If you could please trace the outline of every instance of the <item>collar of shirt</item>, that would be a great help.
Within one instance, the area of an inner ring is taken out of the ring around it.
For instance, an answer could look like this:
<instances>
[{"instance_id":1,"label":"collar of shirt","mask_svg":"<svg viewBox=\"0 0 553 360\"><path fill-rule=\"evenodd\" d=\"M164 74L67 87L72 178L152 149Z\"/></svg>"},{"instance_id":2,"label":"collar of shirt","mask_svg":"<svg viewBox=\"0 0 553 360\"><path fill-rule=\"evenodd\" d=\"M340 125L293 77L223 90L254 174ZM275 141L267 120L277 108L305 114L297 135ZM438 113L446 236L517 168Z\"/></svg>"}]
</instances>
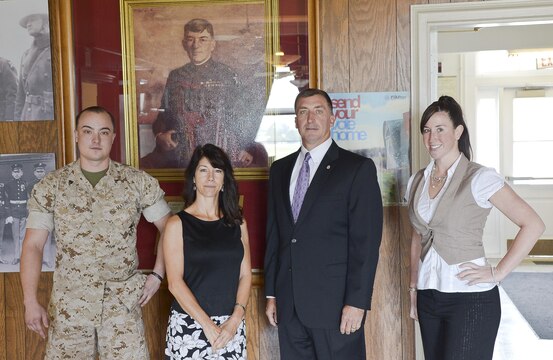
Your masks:
<instances>
[{"instance_id":1,"label":"collar of shirt","mask_svg":"<svg viewBox=\"0 0 553 360\"><path fill-rule=\"evenodd\" d=\"M462 156L461 152L457 159L450 167L447 172L447 176L446 185L449 183L459 163ZM425 169L424 173L425 181L428 179L434 165L435 161L433 159ZM445 185L444 188L446 187Z\"/></svg>"},{"instance_id":2,"label":"collar of shirt","mask_svg":"<svg viewBox=\"0 0 553 360\"><path fill-rule=\"evenodd\" d=\"M329 137L328 139L316 147L309 151L302 145L300 149L300 153L297 158L292 172L290 184L290 199L292 202L295 187L301 166L305 158L307 152L309 152L311 156L309 163L310 167L310 177L309 182L311 182L322 160L326 154L332 144L332 138Z\"/></svg>"},{"instance_id":3,"label":"collar of shirt","mask_svg":"<svg viewBox=\"0 0 553 360\"><path fill-rule=\"evenodd\" d=\"M311 181L319 165L326 154L332 143L332 139L329 137L328 139L316 147L309 151L302 145L300 151L300 155L299 155L295 165L299 165L298 172L305 157L307 152L309 152L311 156L310 165L310 181Z\"/></svg>"},{"instance_id":4,"label":"collar of shirt","mask_svg":"<svg viewBox=\"0 0 553 360\"><path fill-rule=\"evenodd\" d=\"M439 201L445 192L450 183L454 173L460 161L462 154L460 154L458 158L450 167L447 172L447 178L445 183L440 191L434 199L430 199L428 187L430 182L429 179L432 169L434 165L434 161L433 159L426 168L424 172L425 181L423 189L421 193L417 210L422 218L428 223L430 222L434 215L439 202Z\"/></svg>"},{"instance_id":5,"label":"collar of shirt","mask_svg":"<svg viewBox=\"0 0 553 360\"><path fill-rule=\"evenodd\" d=\"M113 185L113 182L117 180L120 176L114 161L110 159L109 163L108 168L105 174L96 185L103 184L100 186L93 186L86 177L82 171L79 160L76 160L72 165L72 170L74 179L69 179L74 181L76 180L80 182L81 186L89 186L94 189L98 189L106 187L108 188ZM103 185L104 183L107 185Z\"/></svg>"}]
</instances>

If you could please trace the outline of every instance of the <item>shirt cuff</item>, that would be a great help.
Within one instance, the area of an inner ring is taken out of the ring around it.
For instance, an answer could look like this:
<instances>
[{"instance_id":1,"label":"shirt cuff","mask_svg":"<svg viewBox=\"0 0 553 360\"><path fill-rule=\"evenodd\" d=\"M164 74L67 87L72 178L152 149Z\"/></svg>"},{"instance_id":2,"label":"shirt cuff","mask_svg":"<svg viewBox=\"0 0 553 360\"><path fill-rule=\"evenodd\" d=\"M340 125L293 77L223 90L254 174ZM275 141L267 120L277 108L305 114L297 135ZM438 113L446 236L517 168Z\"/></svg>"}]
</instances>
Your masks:
<instances>
[{"instance_id":1,"label":"shirt cuff","mask_svg":"<svg viewBox=\"0 0 553 360\"><path fill-rule=\"evenodd\" d=\"M148 222L152 223L160 219L164 216L171 212L171 210L168 205L164 199L160 199L159 201L143 210L143 214L145 218Z\"/></svg>"},{"instance_id":2,"label":"shirt cuff","mask_svg":"<svg viewBox=\"0 0 553 360\"><path fill-rule=\"evenodd\" d=\"M45 229L52 233L54 227L53 214L47 213L37 212L31 211L27 219L26 224L26 228L37 229Z\"/></svg>"}]
</instances>

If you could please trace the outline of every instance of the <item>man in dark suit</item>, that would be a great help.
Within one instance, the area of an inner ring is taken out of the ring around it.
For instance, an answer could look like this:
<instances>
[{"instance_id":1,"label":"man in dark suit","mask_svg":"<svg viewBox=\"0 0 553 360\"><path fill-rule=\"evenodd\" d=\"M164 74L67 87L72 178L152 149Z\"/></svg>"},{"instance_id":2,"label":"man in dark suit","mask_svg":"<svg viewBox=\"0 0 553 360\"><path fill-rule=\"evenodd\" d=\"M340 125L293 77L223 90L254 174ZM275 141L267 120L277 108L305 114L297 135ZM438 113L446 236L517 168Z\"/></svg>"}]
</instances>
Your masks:
<instances>
[{"instance_id":1,"label":"man in dark suit","mask_svg":"<svg viewBox=\"0 0 553 360\"><path fill-rule=\"evenodd\" d=\"M307 89L300 92L295 101L296 125L303 141L300 150L274 163L271 168L269 182L269 203L265 262L266 314L271 324L278 327L281 358L286 360L331 359L365 359L365 347L363 326L366 314L370 307L382 231L382 204L375 166L372 160L342 149L330 138L330 131L335 121L332 110L332 103L327 93L317 89Z\"/></svg>"}]
</instances>

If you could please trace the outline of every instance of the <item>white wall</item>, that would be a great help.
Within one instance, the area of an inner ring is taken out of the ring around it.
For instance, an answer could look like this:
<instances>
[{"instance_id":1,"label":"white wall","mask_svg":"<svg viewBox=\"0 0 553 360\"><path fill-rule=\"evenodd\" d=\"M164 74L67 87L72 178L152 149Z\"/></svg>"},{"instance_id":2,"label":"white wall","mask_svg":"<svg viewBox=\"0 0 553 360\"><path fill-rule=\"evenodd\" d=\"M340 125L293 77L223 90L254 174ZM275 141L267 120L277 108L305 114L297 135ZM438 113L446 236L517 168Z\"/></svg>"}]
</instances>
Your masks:
<instances>
[{"instance_id":1,"label":"white wall","mask_svg":"<svg viewBox=\"0 0 553 360\"><path fill-rule=\"evenodd\" d=\"M475 147L478 137L486 137L491 139L492 135L476 133L477 125L476 104L478 100L477 89L483 88L492 92L496 91L500 100L498 112L499 120L499 126L506 129L501 130L499 135L500 153L502 157L502 163L513 162L508 157L511 151L501 146L510 146L512 133L505 125L510 123L508 117L512 115L509 109L512 98L501 94L513 92L512 87L553 86L553 78L551 74L543 75L543 72L535 74L528 72L524 76L505 74L491 78L478 76L475 71L474 61L475 53L440 53L438 59L442 66L442 70L438 82L438 93L453 96L459 101L463 108L467 125L470 131L472 145L475 152L480 151ZM499 258L505 255L507 248L507 240L515 237L519 228L497 210L493 209L488 219L484 233L484 244L487 256L493 258ZM530 204L543 219L547 228L541 239L553 239L553 185L514 185L511 181L510 184L514 190ZM536 154L536 158L527 161L546 161L552 155ZM509 175L502 166L495 167L504 177ZM545 94L553 94L553 90L548 90Z\"/></svg>"}]
</instances>

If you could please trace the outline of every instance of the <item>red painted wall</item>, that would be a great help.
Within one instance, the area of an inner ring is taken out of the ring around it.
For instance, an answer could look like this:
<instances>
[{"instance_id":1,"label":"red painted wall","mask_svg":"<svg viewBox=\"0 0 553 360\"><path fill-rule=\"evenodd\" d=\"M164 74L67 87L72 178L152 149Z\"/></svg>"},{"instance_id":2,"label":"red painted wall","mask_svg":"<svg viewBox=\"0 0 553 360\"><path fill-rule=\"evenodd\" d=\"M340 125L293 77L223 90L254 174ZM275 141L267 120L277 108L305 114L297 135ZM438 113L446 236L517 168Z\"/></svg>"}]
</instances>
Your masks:
<instances>
[{"instance_id":1,"label":"red painted wall","mask_svg":"<svg viewBox=\"0 0 553 360\"><path fill-rule=\"evenodd\" d=\"M124 118L121 100L123 92L123 78L121 48L121 36L119 10L119 1L93 0L79 0L73 2L74 29L77 94L77 98L81 99L82 90L80 85L84 82L96 84L98 89L97 104L103 106L113 113L116 119L119 144L112 149L112 158L118 161L124 161L124 137L122 133ZM253 267L259 269L263 268L263 256L265 248L265 230L267 199L267 180L239 180L239 193L244 196L244 212L248 223ZM306 19L307 7L305 1L289 0L280 0L280 13L281 49L288 54L300 54L300 59L290 67L299 72L304 71L308 63L307 54L307 26L306 21L285 20L289 19ZM155 260L154 252L157 232L154 226L142 219L138 231L138 248L141 268L147 269L152 268ZM166 182L161 184L167 195L181 195L182 183ZM82 108L79 100L78 108Z\"/></svg>"}]
</instances>

